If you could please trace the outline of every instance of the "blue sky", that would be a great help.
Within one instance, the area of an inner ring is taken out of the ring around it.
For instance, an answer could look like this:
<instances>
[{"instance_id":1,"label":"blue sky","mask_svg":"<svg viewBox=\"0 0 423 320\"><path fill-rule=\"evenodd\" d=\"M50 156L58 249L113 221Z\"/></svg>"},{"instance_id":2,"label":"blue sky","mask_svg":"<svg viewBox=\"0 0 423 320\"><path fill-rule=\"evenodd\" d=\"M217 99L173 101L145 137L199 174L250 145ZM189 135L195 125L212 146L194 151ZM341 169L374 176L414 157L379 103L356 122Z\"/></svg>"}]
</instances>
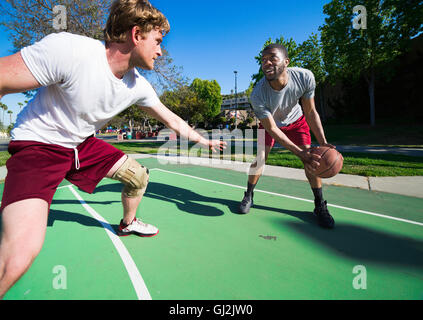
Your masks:
<instances>
[{"instance_id":1,"label":"blue sky","mask_svg":"<svg viewBox=\"0 0 423 320\"><path fill-rule=\"evenodd\" d=\"M238 91L242 91L248 88L252 75L258 71L258 66L254 58L258 54L266 40L270 38L275 39L282 36L286 39L292 38L298 43L305 41L313 32L318 34L318 29L324 22L323 6L331 0L270 0L266 1L248 0L150 0L152 4L165 14L171 24L171 31L164 39L163 44L169 52L174 61L174 64L183 68L183 74L191 80L198 78L217 81L222 89L222 94L228 94L234 89L235 81L234 70L238 71L237 82ZM23 102L26 98L21 94L5 96L2 100L13 112L13 122L19 110L18 102ZM0 56L9 55L12 46L4 29L0 29ZM9 114L5 119L5 124L9 124Z\"/></svg>"}]
</instances>

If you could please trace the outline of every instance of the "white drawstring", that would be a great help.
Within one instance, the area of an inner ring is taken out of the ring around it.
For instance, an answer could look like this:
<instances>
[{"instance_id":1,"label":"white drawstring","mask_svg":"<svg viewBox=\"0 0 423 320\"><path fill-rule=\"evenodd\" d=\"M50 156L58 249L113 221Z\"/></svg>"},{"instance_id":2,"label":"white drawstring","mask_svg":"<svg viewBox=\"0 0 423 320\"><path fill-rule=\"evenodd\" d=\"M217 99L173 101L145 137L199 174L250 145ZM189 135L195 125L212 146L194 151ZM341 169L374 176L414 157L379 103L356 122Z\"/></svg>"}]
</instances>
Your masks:
<instances>
[{"instance_id":1,"label":"white drawstring","mask_svg":"<svg viewBox=\"0 0 423 320\"><path fill-rule=\"evenodd\" d=\"M78 151L77 148L74 148L75 158L75 166L76 170L79 170L80 168L80 164L78 155Z\"/></svg>"}]
</instances>

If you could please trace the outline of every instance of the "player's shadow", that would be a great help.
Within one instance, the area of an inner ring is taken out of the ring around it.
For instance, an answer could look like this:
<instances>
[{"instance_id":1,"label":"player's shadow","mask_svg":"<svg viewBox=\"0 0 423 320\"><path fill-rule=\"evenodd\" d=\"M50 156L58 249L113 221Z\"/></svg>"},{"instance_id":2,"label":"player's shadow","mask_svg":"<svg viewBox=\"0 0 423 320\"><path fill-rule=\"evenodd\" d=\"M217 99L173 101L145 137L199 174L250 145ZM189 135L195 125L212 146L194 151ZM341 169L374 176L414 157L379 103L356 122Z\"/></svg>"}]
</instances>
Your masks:
<instances>
[{"instance_id":1,"label":"player's shadow","mask_svg":"<svg viewBox=\"0 0 423 320\"><path fill-rule=\"evenodd\" d=\"M101 227L102 229L102 225L95 219L91 217L82 214L60 210L57 210L51 209L48 216L47 226L52 227L56 221L75 222L82 225L89 227Z\"/></svg>"},{"instance_id":2,"label":"player's shadow","mask_svg":"<svg viewBox=\"0 0 423 320\"><path fill-rule=\"evenodd\" d=\"M309 211L295 211L287 209L275 207L270 207L255 203L251 210L257 210L272 211L276 213L280 213L285 215L289 215L302 221L312 226L313 227L318 227L317 223L317 219L312 213L312 209ZM283 201L281 201L281 206L283 206Z\"/></svg>"},{"instance_id":3,"label":"player's shadow","mask_svg":"<svg viewBox=\"0 0 423 320\"><path fill-rule=\"evenodd\" d=\"M410 266L418 268L423 268L423 242L410 237L395 235L382 230L349 223L336 223L336 213L332 213L335 219L335 228L330 230L322 228L318 225L317 219L311 212L301 211L296 211L280 208L268 208L270 207L255 204L254 209L269 210L291 216L302 221L287 221L273 216L274 224L279 225L285 230L291 230L300 235L301 237L310 239L313 243L318 243L340 256L344 256L350 259L354 259L358 263L364 264L369 261L375 262L385 265L395 265Z\"/></svg>"},{"instance_id":4,"label":"player's shadow","mask_svg":"<svg viewBox=\"0 0 423 320\"><path fill-rule=\"evenodd\" d=\"M53 227L55 221L59 221L72 222L88 227L93 227L104 228L102 224L98 221L92 217L77 213L59 210L50 210L47 223L47 227ZM115 233L119 226L118 224L110 224L110 225Z\"/></svg>"},{"instance_id":5,"label":"player's shadow","mask_svg":"<svg viewBox=\"0 0 423 320\"><path fill-rule=\"evenodd\" d=\"M314 243L318 243L335 254L352 259L358 263L364 264L368 261L384 264L413 266L419 268L423 268L423 242L408 237L391 234L380 229L375 229L354 224L336 223L335 228L331 230L321 228L317 223L317 219L313 216L311 211L294 211L283 208L283 201L281 206L277 208L256 203L251 210L264 210L291 216L301 221L287 221L276 216L272 218L274 224L280 225L286 232L287 228L300 236L309 239ZM232 213L238 213L239 201L212 197L213 191L210 191L210 196L204 196L190 190L161 183L150 182L144 196L150 198L169 202L174 204L183 212L204 216L215 217L222 216L225 212L217 208L214 204L221 204L228 207ZM102 227L98 221L85 215L58 210L50 210L48 225L52 226L55 220L76 222L82 225L90 227ZM99 186L95 192L121 192L122 186L119 182ZM58 200L54 203L79 203L79 201ZM95 203L105 204L109 201L99 201ZM113 225L115 231L117 226ZM336 214L333 215L336 221Z\"/></svg>"},{"instance_id":6,"label":"player's shadow","mask_svg":"<svg viewBox=\"0 0 423 320\"><path fill-rule=\"evenodd\" d=\"M147 187L144 197L165 201L175 204L179 210L188 213L211 217L215 217L224 215L224 211L216 207L215 204L219 203L225 205L234 213L239 205L237 201L225 200L209 196L204 196L195 192L190 190L161 183L154 182L150 182ZM96 192L120 192L122 187L119 183L113 183L100 186L96 189Z\"/></svg>"},{"instance_id":7,"label":"player's shadow","mask_svg":"<svg viewBox=\"0 0 423 320\"><path fill-rule=\"evenodd\" d=\"M152 198L167 201L175 204L180 210L194 214L208 216L220 216L224 214L223 210L216 208L215 204L222 204L226 206L231 210L233 210L237 204L235 201L225 200L210 196L205 196L190 190L160 183L154 183L149 184L147 189L146 196Z\"/></svg>"},{"instance_id":8,"label":"player's shadow","mask_svg":"<svg viewBox=\"0 0 423 320\"><path fill-rule=\"evenodd\" d=\"M91 227L98 227L103 228L100 222L93 218L92 217L74 212L60 210L50 209L48 217L47 226L49 227L53 227L55 221L75 222L84 226ZM79 200L53 200L52 204L75 204L80 205ZM115 203L120 203L120 201L86 201L87 204L101 204L105 205ZM118 225L111 225L115 231L117 229Z\"/></svg>"},{"instance_id":9,"label":"player's shadow","mask_svg":"<svg viewBox=\"0 0 423 320\"><path fill-rule=\"evenodd\" d=\"M317 224L317 219L311 212L299 211L294 211L281 208L272 208L272 211L292 216L302 221L288 221L273 217L274 224L279 225L285 230L291 230L305 238L309 238L312 242L317 243L332 251L337 255L344 256L364 264L368 261L384 264L414 266L412 267L423 268L423 241L416 240L408 237L391 234L382 230L349 223L336 223L336 213L332 213L335 220L335 228L330 230L322 228ZM254 209L269 210L268 206L254 205Z\"/></svg>"},{"instance_id":10,"label":"player's shadow","mask_svg":"<svg viewBox=\"0 0 423 320\"><path fill-rule=\"evenodd\" d=\"M161 183L155 182L150 182L144 195L146 197L173 203L182 211L193 214L213 217L214 216L221 216L225 212L215 207L215 204L221 204L227 207L231 213L239 214L238 210L243 194L240 192L240 201L235 201L233 200L201 195L191 190ZM260 205L254 205L254 209L269 211L286 214L296 217L308 223L314 224L316 223L310 212L305 212L293 211L277 208ZM120 192L122 187L120 183L113 183L100 186L96 190L96 192ZM213 194L212 189L209 193ZM204 203L211 203L209 205Z\"/></svg>"},{"instance_id":11,"label":"player's shadow","mask_svg":"<svg viewBox=\"0 0 423 320\"><path fill-rule=\"evenodd\" d=\"M80 201L75 199L76 200L54 200L53 199L52 204L74 204L79 205L81 204ZM120 201L114 200L116 201L103 200L105 201L84 201L88 204L101 204L105 205L115 203L119 203L122 201L118 200Z\"/></svg>"},{"instance_id":12,"label":"player's shadow","mask_svg":"<svg viewBox=\"0 0 423 320\"><path fill-rule=\"evenodd\" d=\"M290 211L285 213L296 217L307 223L302 223L291 221L283 221L279 219L274 220L274 224L280 224L286 230L287 226L301 236L321 245L332 251L337 255L346 257L359 263L364 264L369 261L375 262L384 265L397 265L410 266L418 268L423 268L423 241L417 240L410 237L392 234L383 230L382 227L377 229L356 224L348 223L335 223L335 228L331 230L324 229L317 225L312 215L302 214ZM336 222L336 214L333 215Z\"/></svg>"}]
</instances>

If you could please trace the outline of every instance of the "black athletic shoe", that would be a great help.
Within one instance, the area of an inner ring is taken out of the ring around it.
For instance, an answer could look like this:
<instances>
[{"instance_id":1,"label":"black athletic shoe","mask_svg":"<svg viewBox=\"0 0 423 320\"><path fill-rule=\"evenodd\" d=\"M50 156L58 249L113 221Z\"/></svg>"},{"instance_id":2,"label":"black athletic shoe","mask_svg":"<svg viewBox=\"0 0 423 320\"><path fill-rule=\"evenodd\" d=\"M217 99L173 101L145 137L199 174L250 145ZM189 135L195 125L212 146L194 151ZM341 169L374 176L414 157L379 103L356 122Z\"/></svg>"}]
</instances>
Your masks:
<instances>
[{"instance_id":1,"label":"black athletic shoe","mask_svg":"<svg viewBox=\"0 0 423 320\"><path fill-rule=\"evenodd\" d=\"M246 194L248 193L246 192L244 193L244 197L240 205L239 209L239 213L243 214L247 214L248 213L250 209L253 204L253 198L254 194L253 192L251 196Z\"/></svg>"},{"instance_id":2,"label":"black athletic shoe","mask_svg":"<svg viewBox=\"0 0 423 320\"><path fill-rule=\"evenodd\" d=\"M320 206L316 206L313 213L317 216L318 222L321 227L330 229L334 228L335 222L333 218L330 214L327 208L327 203L325 200Z\"/></svg>"}]
</instances>

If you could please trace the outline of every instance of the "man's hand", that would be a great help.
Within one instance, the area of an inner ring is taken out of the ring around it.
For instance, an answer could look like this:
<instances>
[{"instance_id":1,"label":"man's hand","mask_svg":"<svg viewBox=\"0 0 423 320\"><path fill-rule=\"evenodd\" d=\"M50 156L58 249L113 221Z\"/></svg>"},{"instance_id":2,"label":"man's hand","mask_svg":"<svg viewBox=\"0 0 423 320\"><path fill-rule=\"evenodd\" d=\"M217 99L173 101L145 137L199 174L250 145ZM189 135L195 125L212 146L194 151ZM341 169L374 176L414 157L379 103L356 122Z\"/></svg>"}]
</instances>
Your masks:
<instances>
[{"instance_id":1,"label":"man's hand","mask_svg":"<svg viewBox=\"0 0 423 320\"><path fill-rule=\"evenodd\" d=\"M310 153L310 149L305 149L298 153L297 152L297 156L301 159L304 164L306 170L310 172L314 172L320 165L319 161L322 157L316 154Z\"/></svg>"},{"instance_id":2,"label":"man's hand","mask_svg":"<svg viewBox=\"0 0 423 320\"><path fill-rule=\"evenodd\" d=\"M304 150L298 154L297 154L303 162L306 170L313 173L318 167L320 165L319 160L322 158L319 155L310 153L310 149L306 149ZM318 146L323 147L327 147L332 149L336 149L336 146L333 145L328 143L323 143Z\"/></svg>"},{"instance_id":3,"label":"man's hand","mask_svg":"<svg viewBox=\"0 0 423 320\"><path fill-rule=\"evenodd\" d=\"M332 145L328 143L323 143L319 145L322 147L328 147L332 149L336 149L336 146Z\"/></svg>"},{"instance_id":4,"label":"man's hand","mask_svg":"<svg viewBox=\"0 0 423 320\"><path fill-rule=\"evenodd\" d=\"M205 143L202 143L215 153L215 152L217 152L216 148L217 149L221 151L224 149L226 149L227 144L225 141L219 140L208 140L206 139Z\"/></svg>"}]
</instances>

